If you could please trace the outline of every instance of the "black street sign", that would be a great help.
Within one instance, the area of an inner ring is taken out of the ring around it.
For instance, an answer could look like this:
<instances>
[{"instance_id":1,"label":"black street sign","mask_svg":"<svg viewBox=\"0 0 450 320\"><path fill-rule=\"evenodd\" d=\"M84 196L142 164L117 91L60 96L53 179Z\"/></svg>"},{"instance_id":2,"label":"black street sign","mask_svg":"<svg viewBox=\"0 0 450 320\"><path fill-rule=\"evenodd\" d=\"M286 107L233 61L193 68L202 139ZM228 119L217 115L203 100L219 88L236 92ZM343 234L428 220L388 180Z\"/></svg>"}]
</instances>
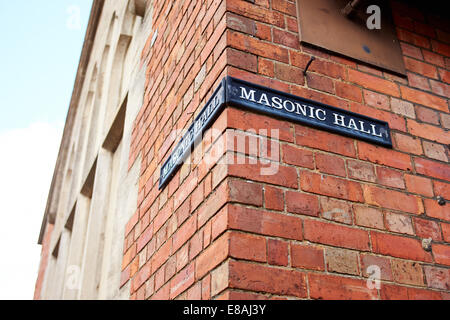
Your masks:
<instances>
[{"instance_id":1,"label":"black street sign","mask_svg":"<svg viewBox=\"0 0 450 320\"><path fill-rule=\"evenodd\" d=\"M225 106L233 106L302 124L347 136L391 148L392 144L389 127L387 122L360 115L352 112L300 97L231 77L225 77L210 99L175 148L173 152L161 168L160 182L159 187L164 187L191 151L196 141L201 138L203 133L213 122Z\"/></svg>"}]
</instances>

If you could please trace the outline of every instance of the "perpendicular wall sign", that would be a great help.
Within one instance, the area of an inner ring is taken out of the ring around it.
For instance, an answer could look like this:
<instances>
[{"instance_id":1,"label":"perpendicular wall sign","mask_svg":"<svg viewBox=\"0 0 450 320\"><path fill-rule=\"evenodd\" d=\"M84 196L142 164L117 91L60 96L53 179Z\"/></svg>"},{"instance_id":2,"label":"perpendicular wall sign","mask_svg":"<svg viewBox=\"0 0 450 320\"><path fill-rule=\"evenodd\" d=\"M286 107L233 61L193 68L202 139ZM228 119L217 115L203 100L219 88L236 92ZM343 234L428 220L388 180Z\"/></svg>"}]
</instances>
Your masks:
<instances>
[{"instance_id":1,"label":"perpendicular wall sign","mask_svg":"<svg viewBox=\"0 0 450 320\"><path fill-rule=\"evenodd\" d=\"M225 77L194 121L175 147L170 155L161 168L160 181L159 185L160 189L166 185L174 175L194 146L217 117L226 106L231 106L260 113L301 124L310 126L391 148L392 144L389 126L387 122L375 119L311 100L231 77Z\"/></svg>"}]
</instances>

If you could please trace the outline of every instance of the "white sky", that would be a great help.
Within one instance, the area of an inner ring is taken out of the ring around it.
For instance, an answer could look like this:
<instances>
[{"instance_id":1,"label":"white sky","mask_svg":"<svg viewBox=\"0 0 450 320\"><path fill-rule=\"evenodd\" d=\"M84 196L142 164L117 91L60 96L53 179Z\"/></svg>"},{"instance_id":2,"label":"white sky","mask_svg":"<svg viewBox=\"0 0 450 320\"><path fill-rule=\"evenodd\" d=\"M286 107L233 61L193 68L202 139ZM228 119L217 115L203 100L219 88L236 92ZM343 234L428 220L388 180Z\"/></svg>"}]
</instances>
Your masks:
<instances>
[{"instance_id":1,"label":"white sky","mask_svg":"<svg viewBox=\"0 0 450 320\"><path fill-rule=\"evenodd\" d=\"M0 247L0 299L32 299L39 267L41 247L37 242L61 138L63 127L69 104L91 6L93 0L28 0L24 2L0 0L0 31L4 45L0 51Z\"/></svg>"},{"instance_id":2,"label":"white sky","mask_svg":"<svg viewBox=\"0 0 450 320\"><path fill-rule=\"evenodd\" d=\"M0 149L2 153L0 160L0 249L1 253L0 280L0 299L32 299L39 266L41 246L37 244L38 236L53 172L63 128L63 124L35 123L26 128L9 130L0 134Z\"/></svg>"}]
</instances>

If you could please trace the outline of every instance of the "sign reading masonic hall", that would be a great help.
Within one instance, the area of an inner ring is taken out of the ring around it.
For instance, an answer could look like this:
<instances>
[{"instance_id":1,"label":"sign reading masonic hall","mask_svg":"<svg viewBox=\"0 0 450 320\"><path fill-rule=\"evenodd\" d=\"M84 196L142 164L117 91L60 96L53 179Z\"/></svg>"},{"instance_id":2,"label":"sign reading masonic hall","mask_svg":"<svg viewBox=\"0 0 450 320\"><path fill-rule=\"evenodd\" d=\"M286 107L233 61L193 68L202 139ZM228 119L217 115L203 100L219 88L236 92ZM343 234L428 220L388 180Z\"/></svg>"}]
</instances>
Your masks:
<instances>
[{"instance_id":1,"label":"sign reading masonic hall","mask_svg":"<svg viewBox=\"0 0 450 320\"><path fill-rule=\"evenodd\" d=\"M174 150L162 167L161 171L159 187L163 188L175 173L186 157L190 153L195 141L199 139L226 106L234 106L238 108L250 110L283 119L351 137L387 147L392 147L390 132L388 123L314 101L230 77L225 77L205 106L176 146Z\"/></svg>"}]
</instances>

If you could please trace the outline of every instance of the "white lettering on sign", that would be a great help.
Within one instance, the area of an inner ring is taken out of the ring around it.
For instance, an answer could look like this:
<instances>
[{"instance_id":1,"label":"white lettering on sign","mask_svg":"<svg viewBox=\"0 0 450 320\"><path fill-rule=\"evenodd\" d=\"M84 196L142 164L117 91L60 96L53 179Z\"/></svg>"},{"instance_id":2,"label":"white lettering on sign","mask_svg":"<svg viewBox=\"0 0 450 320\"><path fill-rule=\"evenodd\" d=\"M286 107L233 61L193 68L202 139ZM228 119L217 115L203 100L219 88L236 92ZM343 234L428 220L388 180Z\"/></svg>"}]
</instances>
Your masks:
<instances>
[{"instance_id":1,"label":"white lettering on sign","mask_svg":"<svg viewBox=\"0 0 450 320\"><path fill-rule=\"evenodd\" d=\"M303 104L296 102L277 96L273 96L269 98L267 93L259 93L255 90L246 88L241 85L240 90L241 93L240 98L246 100L279 110L283 110L289 113L296 114L306 118L309 118L324 122L327 120L327 111L318 107L312 106L308 104ZM332 124L338 126L346 128L373 136L378 137L382 137L382 133L377 131L376 125L368 123L364 121L356 119L352 117L337 113L333 113L333 120Z\"/></svg>"}]
</instances>

